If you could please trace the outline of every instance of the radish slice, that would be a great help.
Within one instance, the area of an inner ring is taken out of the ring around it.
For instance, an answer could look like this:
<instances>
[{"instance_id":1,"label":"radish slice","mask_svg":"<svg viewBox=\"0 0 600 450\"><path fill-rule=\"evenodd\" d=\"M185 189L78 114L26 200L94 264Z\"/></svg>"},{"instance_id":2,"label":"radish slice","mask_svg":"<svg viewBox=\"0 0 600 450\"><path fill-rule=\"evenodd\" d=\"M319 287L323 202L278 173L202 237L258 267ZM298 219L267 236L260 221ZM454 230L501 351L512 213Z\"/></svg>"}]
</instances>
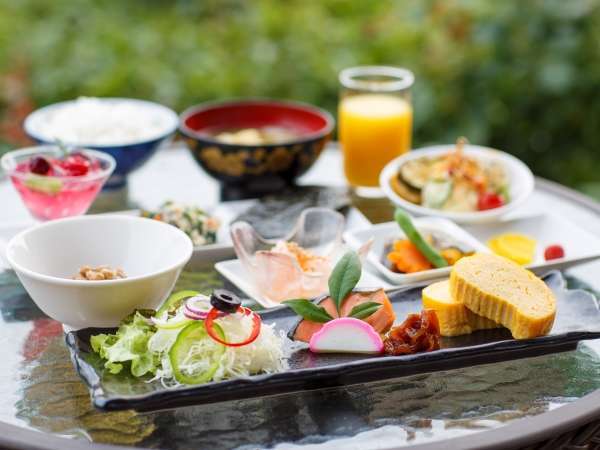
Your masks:
<instances>
[{"instance_id":1,"label":"radish slice","mask_svg":"<svg viewBox=\"0 0 600 450\"><path fill-rule=\"evenodd\" d=\"M375 331L373 327L364 321L355 318L345 317L336 319L326 322L322 328L311 337L309 344L310 351L317 353L353 353L376 354L382 353L384 347L383 342L379 334Z\"/></svg>"}]
</instances>

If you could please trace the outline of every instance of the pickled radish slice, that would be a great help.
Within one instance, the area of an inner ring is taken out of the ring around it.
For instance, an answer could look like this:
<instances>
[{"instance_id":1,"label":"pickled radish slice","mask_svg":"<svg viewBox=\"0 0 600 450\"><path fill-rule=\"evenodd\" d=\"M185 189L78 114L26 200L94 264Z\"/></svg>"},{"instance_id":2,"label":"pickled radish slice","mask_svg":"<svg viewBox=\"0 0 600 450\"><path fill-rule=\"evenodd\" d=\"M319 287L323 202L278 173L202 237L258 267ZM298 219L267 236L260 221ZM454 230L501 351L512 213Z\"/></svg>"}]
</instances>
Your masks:
<instances>
[{"instance_id":1,"label":"pickled radish slice","mask_svg":"<svg viewBox=\"0 0 600 450\"><path fill-rule=\"evenodd\" d=\"M505 233L493 237L488 241L488 245L493 252L499 255L509 259L521 265L525 265L529 264L534 260L536 247L536 241L533 239L525 235L516 233Z\"/></svg>"}]
</instances>

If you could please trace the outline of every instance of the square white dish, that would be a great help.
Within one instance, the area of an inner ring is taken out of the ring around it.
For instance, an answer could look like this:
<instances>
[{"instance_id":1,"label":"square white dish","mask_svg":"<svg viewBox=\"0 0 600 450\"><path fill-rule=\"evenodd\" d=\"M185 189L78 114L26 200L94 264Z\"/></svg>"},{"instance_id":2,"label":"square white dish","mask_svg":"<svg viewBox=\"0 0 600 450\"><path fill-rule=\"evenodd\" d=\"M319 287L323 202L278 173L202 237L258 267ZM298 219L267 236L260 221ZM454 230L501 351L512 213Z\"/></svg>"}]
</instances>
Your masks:
<instances>
[{"instance_id":1,"label":"square white dish","mask_svg":"<svg viewBox=\"0 0 600 450\"><path fill-rule=\"evenodd\" d=\"M491 237L504 233L519 233L531 237L537 241L534 261L526 267L539 275L553 269L563 269L600 259L600 238L580 227L576 224L568 220L553 214L536 215L505 220L495 223L490 223L483 225L464 225L464 229L485 245ZM544 251L547 246L556 244L561 245L566 253L564 258L547 261L544 258Z\"/></svg>"},{"instance_id":2,"label":"square white dish","mask_svg":"<svg viewBox=\"0 0 600 450\"><path fill-rule=\"evenodd\" d=\"M280 303L262 297L256 290L249 275L238 258L233 260L223 261L216 263L215 268L219 273L243 292L256 301L262 306L266 308L281 306ZM361 278L357 284L357 288L388 288L392 286L367 270L363 269Z\"/></svg>"},{"instance_id":3,"label":"square white dish","mask_svg":"<svg viewBox=\"0 0 600 450\"><path fill-rule=\"evenodd\" d=\"M407 285L447 277L450 272L450 267L439 268L420 272L407 274L394 272L387 267L382 261L385 246L393 240L405 238L405 235L396 222L386 222L364 229L344 232L344 239L349 246L356 250L373 238L373 243L367 257L367 261L381 274L394 285ZM488 248L479 241L457 225L447 219L431 217L414 218L414 226L423 233L433 233L440 234L456 242L458 247L479 252L490 252Z\"/></svg>"}]
</instances>

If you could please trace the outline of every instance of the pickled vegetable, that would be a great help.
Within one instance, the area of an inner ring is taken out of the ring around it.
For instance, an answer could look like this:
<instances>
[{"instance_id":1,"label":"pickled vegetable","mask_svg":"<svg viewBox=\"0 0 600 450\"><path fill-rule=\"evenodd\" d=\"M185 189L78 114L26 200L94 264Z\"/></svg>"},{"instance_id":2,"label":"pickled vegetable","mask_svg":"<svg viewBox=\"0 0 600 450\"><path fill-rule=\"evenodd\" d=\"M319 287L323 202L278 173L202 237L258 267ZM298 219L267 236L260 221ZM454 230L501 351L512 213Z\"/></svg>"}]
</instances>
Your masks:
<instances>
[{"instance_id":1,"label":"pickled vegetable","mask_svg":"<svg viewBox=\"0 0 600 450\"><path fill-rule=\"evenodd\" d=\"M386 354L395 356L412 354L422 352L427 352L436 350L440 348L439 340L440 336L440 329L438 319L436 313L432 310L424 310L419 314L409 314L402 324L391 329L384 341L384 350Z\"/></svg>"},{"instance_id":2,"label":"pickled vegetable","mask_svg":"<svg viewBox=\"0 0 600 450\"><path fill-rule=\"evenodd\" d=\"M493 237L488 241L488 245L493 252L501 256L503 256L519 264L524 265L530 264L534 260L536 247L536 241L526 235L514 233L506 233Z\"/></svg>"},{"instance_id":3,"label":"pickled vegetable","mask_svg":"<svg viewBox=\"0 0 600 450\"><path fill-rule=\"evenodd\" d=\"M429 260L428 260L411 241L405 239L395 241L393 247L393 251L387 255L388 260L393 264L395 269L399 272L406 273L413 273L432 269L433 267Z\"/></svg>"}]
</instances>

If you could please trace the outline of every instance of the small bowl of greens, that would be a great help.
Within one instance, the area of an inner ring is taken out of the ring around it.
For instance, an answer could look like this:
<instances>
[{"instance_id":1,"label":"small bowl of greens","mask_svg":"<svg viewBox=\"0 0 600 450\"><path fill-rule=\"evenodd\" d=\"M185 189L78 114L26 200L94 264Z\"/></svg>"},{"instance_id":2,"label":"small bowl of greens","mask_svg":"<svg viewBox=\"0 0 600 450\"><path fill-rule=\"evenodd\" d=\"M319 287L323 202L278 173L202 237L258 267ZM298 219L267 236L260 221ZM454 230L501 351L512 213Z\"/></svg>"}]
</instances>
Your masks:
<instances>
[{"instance_id":1,"label":"small bowl of greens","mask_svg":"<svg viewBox=\"0 0 600 450\"><path fill-rule=\"evenodd\" d=\"M167 201L155 210L141 210L140 215L144 217L167 223L176 227L188 235L192 241L195 247L215 244L217 241L217 236L221 222L219 219L200 207L190 205L186 205L172 201Z\"/></svg>"}]
</instances>

